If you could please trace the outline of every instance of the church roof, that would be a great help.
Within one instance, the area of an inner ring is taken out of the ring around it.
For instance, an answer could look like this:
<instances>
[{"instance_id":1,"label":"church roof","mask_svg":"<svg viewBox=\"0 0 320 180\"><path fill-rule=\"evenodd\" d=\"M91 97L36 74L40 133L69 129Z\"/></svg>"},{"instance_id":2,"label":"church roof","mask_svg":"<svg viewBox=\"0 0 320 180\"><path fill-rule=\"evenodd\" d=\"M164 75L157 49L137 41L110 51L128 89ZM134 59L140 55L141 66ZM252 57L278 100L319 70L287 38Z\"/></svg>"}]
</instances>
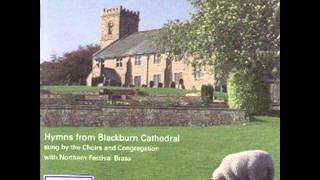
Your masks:
<instances>
[{"instance_id":1,"label":"church roof","mask_svg":"<svg viewBox=\"0 0 320 180\"><path fill-rule=\"evenodd\" d=\"M157 36L159 32L158 28L157 30L143 31L134 33L130 35L124 37L112 43L103 49L94 54L94 59L103 58L101 59L120 57L132 55L156 53L156 48L154 42L152 41L152 37Z\"/></svg>"}]
</instances>

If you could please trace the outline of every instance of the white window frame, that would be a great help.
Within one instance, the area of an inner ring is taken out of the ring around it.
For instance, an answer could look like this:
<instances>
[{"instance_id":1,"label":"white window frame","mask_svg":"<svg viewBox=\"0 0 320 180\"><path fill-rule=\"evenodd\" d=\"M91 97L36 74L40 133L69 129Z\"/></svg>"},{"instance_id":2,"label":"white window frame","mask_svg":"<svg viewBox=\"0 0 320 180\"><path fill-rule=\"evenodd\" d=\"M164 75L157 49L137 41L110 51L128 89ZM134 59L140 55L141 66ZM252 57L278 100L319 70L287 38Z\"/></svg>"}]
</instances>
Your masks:
<instances>
[{"instance_id":1,"label":"white window frame","mask_svg":"<svg viewBox=\"0 0 320 180\"><path fill-rule=\"evenodd\" d=\"M154 57L154 64L160 64L161 62L161 54L155 54Z\"/></svg>"},{"instance_id":2,"label":"white window frame","mask_svg":"<svg viewBox=\"0 0 320 180\"><path fill-rule=\"evenodd\" d=\"M120 57L116 59L116 67L123 67L123 59L124 58Z\"/></svg>"},{"instance_id":3,"label":"white window frame","mask_svg":"<svg viewBox=\"0 0 320 180\"><path fill-rule=\"evenodd\" d=\"M199 65L198 65L193 68L195 68L194 71L194 79L201 79L204 75L204 67Z\"/></svg>"},{"instance_id":4,"label":"white window frame","mask_svg":"<svg viewBox=\"0 0 320 180\"><path fill-rule=\"evenodd\" d=\"M140 55L136 55L135 58L135 66L140 66L142 63L141 58L143 57Z\"/></svg>"}]
</instances>

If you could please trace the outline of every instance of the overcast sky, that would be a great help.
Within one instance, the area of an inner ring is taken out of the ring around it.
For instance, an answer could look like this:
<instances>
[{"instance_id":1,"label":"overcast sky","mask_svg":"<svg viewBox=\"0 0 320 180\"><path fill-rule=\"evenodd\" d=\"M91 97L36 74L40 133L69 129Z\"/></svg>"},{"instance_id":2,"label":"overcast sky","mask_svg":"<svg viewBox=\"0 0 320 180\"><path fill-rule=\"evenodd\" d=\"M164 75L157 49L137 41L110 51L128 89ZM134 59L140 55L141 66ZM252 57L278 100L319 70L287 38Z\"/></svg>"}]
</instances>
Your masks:
<instances>
[{"instance_id":1,"label":"overcast sky","mask_svg":"<svg viewBox=\"0 0 320 180\"><path fill-rule=\"evenodd\" d=\"M99 43L100 37L100 13L102 8L110 8L122 6L128 9L136 11L140 11L140 16L139 31L154 29L159 28L170 20L178 19L183 20L190 19L192 10L192 7L187 0L41 0L41 24L40 37L41 49L40 60L49 60L51 54L56 54L60 56L65 52L76 49L80 45L92 44Z\"/></svg>"}]
</instances>

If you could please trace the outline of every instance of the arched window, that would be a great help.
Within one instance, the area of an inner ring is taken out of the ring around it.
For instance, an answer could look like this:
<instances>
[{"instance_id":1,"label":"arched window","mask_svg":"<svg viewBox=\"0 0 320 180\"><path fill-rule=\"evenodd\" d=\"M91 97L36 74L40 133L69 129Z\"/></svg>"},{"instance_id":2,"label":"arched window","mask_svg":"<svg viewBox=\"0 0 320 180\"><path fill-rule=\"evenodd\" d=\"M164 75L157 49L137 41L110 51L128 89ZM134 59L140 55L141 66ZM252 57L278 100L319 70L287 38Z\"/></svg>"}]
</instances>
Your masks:
<instances>
[{"instance_id":1,"label":"arched window","mask_svg":"<svg viewBox=\"0 0 320 180\"><path fill-rule=\"evenodd\" d=\"M108 33L109 35L112 34L113 23L111 22L109 22L108 25Z\"/></svg>"}]
</instances>

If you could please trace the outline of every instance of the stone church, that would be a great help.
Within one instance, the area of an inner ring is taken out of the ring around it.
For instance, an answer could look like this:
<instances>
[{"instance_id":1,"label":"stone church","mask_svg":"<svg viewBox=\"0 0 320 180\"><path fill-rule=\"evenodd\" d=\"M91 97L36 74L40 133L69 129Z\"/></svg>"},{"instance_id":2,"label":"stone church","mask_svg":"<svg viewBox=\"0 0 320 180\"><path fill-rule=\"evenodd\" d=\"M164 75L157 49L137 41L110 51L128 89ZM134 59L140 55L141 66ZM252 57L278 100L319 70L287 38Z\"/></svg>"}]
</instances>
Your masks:
<instances>
[{"instance_id":1,"label":"stone church","mask_svg":"<svg viewBox=\"0 0 320 180\"><path fill-rule=\"evenodd\" d=\"M151 80L154 88L162 85L167 87L172 85L172 84L178 88L195 89L200 89L202 84L209 84L214 85L215 82L214 75L206 72L201 67L195 68L190 65L184 64L183 61L167 61L165 54L158 54L152 37L158 34L160 30L139 31L139 12L131 11L120 6L119 8L106 9L104 8L101 13L101 42L100 40L101 49L93 55L92 66L92 70L87 79L87 85L90 86L116 85L145 86L149 87ZM165 73L167 68L170 68L169 75ZM168 84L168 78L170 82Z\"/></svg>"}]
</instances>

